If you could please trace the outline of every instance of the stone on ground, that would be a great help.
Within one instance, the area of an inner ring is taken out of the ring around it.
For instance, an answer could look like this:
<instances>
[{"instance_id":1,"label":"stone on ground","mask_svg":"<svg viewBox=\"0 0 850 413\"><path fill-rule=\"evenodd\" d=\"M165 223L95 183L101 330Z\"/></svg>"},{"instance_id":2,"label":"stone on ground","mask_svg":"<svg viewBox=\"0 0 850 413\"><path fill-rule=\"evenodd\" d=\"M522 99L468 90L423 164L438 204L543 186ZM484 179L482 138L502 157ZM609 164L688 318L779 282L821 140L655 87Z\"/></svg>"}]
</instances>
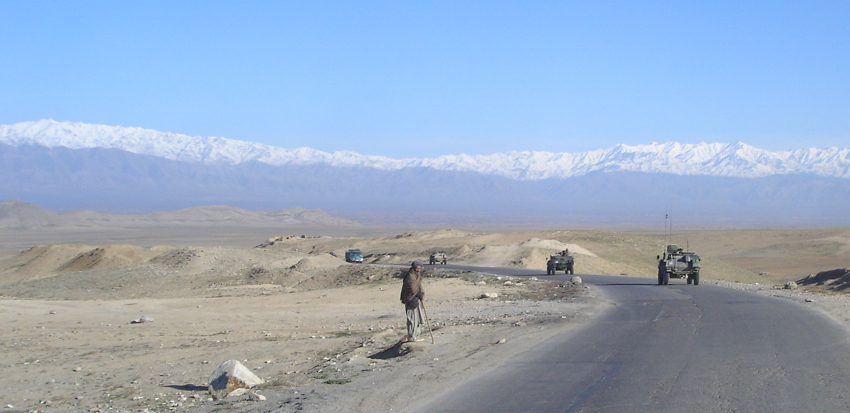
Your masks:
<instances>
[{"instance_id":1,"label":"stone on ground","mask_svg":"<svg viewBox=\"0 0 850 413\"><path fill-rule=\"evenodd\" d=\"M220 365L210 376L209 391L215 400L223 399L238 389L249 389L265 382L258 377L242 364L236 360L228 360Z\"/></svg>"}]
</instances>

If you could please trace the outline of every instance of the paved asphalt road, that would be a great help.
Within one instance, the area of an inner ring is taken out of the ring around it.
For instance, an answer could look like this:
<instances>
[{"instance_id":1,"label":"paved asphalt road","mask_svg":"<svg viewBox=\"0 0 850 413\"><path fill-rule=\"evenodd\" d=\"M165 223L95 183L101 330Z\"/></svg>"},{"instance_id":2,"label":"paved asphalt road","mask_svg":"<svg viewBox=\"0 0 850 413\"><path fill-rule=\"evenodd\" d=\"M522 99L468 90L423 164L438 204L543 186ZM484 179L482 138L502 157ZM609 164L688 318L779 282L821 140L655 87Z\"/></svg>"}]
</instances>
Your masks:
<instances>
[{"instance_id":1,"label":"paved asphalt road","mask_svg":"<svg viewBox=\"0 0 850 413\"><path fill-rule=\"evenodd\" d=\"M435 398L421 412L487 412L765 412L850 412L850 336L846 328L822 314L792 301L703 284L699 286L686 285L683 280L672 280L668 286L658 286L655 279L638 277L581 275L583 281L595 287L616 306L577 331L553 338L513 358L506 363ZM505 274L546 276L537 271L486 268L481 270ZM559 275L551 278L567 280L569 276ZM452 268L473 269L464 265Z\"/></svg>"}]
</instances>

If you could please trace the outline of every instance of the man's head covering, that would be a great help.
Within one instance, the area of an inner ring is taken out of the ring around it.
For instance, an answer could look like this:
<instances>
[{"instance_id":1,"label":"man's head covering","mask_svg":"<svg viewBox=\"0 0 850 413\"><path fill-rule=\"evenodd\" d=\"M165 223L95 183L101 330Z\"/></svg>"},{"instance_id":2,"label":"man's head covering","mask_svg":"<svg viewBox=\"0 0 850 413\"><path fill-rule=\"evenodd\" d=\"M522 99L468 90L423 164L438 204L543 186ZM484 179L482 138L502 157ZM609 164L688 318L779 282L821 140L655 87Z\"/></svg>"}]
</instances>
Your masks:
<instances>
[{"instance_id":1,"label":"man's head covering","mask_svg":"<svg viewBox=\"0 0 850 413\"><path fill-rule=\"evenodd\" d=\"M419 266L423 266L423 265L420 261L416 260L418 261L413 261L411 265L411 267Z\"/></svg>"}]
</instances>

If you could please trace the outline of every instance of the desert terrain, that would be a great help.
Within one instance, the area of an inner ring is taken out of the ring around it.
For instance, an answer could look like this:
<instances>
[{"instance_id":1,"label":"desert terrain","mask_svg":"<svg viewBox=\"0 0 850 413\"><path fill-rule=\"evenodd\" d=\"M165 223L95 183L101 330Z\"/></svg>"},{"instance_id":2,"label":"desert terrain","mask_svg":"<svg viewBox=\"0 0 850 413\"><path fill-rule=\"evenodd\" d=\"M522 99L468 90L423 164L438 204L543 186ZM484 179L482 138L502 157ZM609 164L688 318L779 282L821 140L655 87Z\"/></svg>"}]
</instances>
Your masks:
<instances>
[{"instance_id":1,"label":"desert terrain","mask_svg":"<svg viewBox=\"0 0 850 413\"><path fill-rule=\"evenodd\" d=\"M591 287L579 283L550 281L544 274L546 257L567 248L576 259L576 274L622 274L640 277L655 277L656 257L666 243L666 236L643 231L601 231L593 230L523 231L423 230L351 227L183 227L146 225L135 227L74 227L5 229L0 237L0 338L7 355L0 366L0 404L5 411L200 412L225 411L316 411L320 412L409 411L457 383L497 366L501 361L553 335L571 332L606 310L609 303ZM850 276L841 269L850 266L850 229L780 229L776 230L681 230L672 239L703 256L703 282L780 296L813 304L844 324L850 323L850 303L842 292ZM509 277L426 266L426 306L435 342L398 343L405 333L399 276L414 259L426 262L430 252L445 251L450 263L540 270L539 277ZM267 382L245 395L214 401L207 391L210 375L220 363L235 358ZM366 264L349 264L342 259L347 248L363 249ZM800 282L797 289L782 288L790 281Z\"/></svg>"}]
</instances>

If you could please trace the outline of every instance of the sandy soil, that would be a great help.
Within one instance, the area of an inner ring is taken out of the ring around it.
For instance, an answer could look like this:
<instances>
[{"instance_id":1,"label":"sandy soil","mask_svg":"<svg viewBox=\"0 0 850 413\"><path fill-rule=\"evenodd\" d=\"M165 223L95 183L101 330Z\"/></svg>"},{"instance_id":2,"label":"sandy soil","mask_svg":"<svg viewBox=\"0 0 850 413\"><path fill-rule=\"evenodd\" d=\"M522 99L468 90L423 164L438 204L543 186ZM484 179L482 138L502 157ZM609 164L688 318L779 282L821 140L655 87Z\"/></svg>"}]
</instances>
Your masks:
<instances>
[{"instance_id":1,"label":"sandy soil","mask_svg":"<svg viewBox=\"0 0 850 413\"><path fill-rule=\"evenodd\" d=\"M281 411L404 411L414 401L494 365L507 355L518 352L589 317L596 311L590 292L577 286L546 286L544 282L507 286L500 280L482 274L480 278L468 275L463 278L429 278L427 303L436 343L411 343L392 348L404 333L404 320L398 298L399 282L396 278L354 287L288 293L273 285L210 288L210 296L178 299L86 300L0 300L5 358L0 367L4 390L0 404L16 406L6 411L174 411L211 411L226 405L230 408L265 409L281 404ZM212 402L206 390L210 374L220 363L235 358L269 383L256 391L269 399L261 403L247 402L247 396ZM408 383L429 382L418 395L399 391ZM557 295L539 301L534 291L543 287ZM502 298L490 300L475 299L483 292L498 292ZM153 322L132 324L143 315L154 318Z\"/></svg>"},{"instance_id":2,"label":"sandy soil","mask_svg":"<svg viewBox=\"0 0 850 413\"><path fill-rule=\"evenodd\" d=\"M548 282L546 278L519 280L479 273L460 273L427 266L426 303L436 342L397 343L404 334L403 308L398 300L401 272L412 259L426 260L430 252L445 251L453 263L540 269L544 275L546 257L567 247L576 258L577 272L654 276L655 254L664 244L663 239L646 234L582 231L483 233L443 230L374 237L282 236L255 240L253 248L244 246L246 238L235 237L240 245L228 245L227 237L208 238L203 246L189 246L185 239L148 239L142 242L34 245L0 262L0 341L7 355L0 364L0 404L7 411L193 411L316 411L320 412L411 411L444 389L482 372L553 335L571 331L606 310L609 305L592 290L580 284ZM850 304L840 290L815 284L788 291L777 286L848 262L847 230L757 231L699 232L689 235L689 246L703 254L705 282L781 296L820 308L845 325L850 319ZM206 390L210 375L220 363L236 358L268 382L254 390L266 400L252 401L249 395L213 401ZM346 264L342 257L353 246L367 253L366 265ZM784 257L790 254L806 270L790 271ZM132 323L144 316L154 318L150 323ZM482 299L483 293L498 293L498 298Z\"/></svg>"}]
</instances>

